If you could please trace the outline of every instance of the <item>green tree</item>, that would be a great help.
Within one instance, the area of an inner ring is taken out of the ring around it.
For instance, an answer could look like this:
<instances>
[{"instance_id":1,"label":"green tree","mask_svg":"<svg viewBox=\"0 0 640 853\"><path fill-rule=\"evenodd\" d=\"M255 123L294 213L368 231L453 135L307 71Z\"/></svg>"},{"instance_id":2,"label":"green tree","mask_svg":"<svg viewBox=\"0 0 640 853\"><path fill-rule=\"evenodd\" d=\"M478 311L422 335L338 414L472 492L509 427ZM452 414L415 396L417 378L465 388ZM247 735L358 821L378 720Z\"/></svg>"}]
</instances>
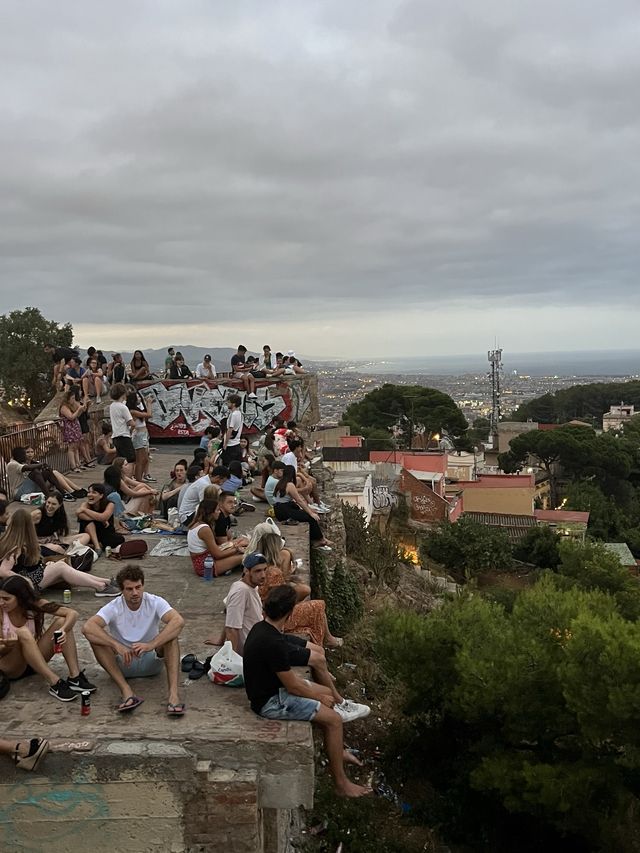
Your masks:
<instances>
[{"instance_id":1,"label":"green tree","mask_svg":"<svg viewBox=\"0 0 640 853\"><path fill-rule=\"evenodd\" d=\"M637 581L620 562L618 556L604 547L601 543L594 542L580 543L568 540L560 543L559 548L560 561L557 567L558 581L566 586L575 586L587 590L597 590L611 595L620 613L625 619L636 620L640 617L640 585Z\"/></svg>"},{"instance_id":2,"label":"green tree","mask_svg":"<svg viewBox=\"0 0 640 853\"><path fill-rule=\"evenodd\" d=\"M428 438L445 431L462 450L470 446L466 433L468 425L462 413L450 396L437 390L420 386L404 386L387 383L370 392L360 401L349 406L342 417L342 423L350 426L352 431L377 440L383 435L390 436L390 429L397 425L402 431L405 446L410 447L411 436L421 429ZM379 445L373 444L373 450Z\"/></svg>"},{"instance_id":3,"label":"green tree","mask_svg":"<svg viewBox=\"0 0 640 853\"><path fill-rule=\"evenodd\" d=\"M514 556L518 559L541 568L545 568L555 570L560 562L559 541L558 534L548 527L544 526L531 527L514 548Z\"/></svg>"},{"instance_id":4,"label":"green tree","mask_svg":"<svg viewBox=\"0 0 640 853\"><path fill-rule=\"evenodd\" d=\"M73 338L73 331L70 323L60 325L44 318L38 308L28 307L23 310L16 310L0 317L0 380L5 390L5 395L8 399L19 400L34 414L41 410L51 395L51 358L44 351L43 347L49 342L59 346L71 346Z\"/></svg>"},{"instance_id":5,"label":"green tree","mask_svg":"<svg viewBox=\"0 0 640 853\"><path fill-rule=\"evenodd\" d=\"M566 509L590 513L588 525L589 534L595 538L607 541L615 540L618 536L623 523L623 517L614 499L604 494L601 488L595 482L579 481L569 485L566 491Z\"/></svg>"},{"instance_id":6,"label":"green tree","mask_svg":"<svg viewBox=\"0 0 640 853\"><path fill-rule=\"evenodd\" d=\"M472 576L490 570L504 570L512 565L512 551L508 538L504 532L477 523L463 516L460 520L453 524L447 521L441 523L426 535L420 543L419 552L423 563L428 558L443 566L458 582L463 582Z\"/></svg>"},{"instance_id":7,"label":"green tree","mask_svg":"<svg viewBox=\"0 0 640 853\"><path fill-rule=\"evenodd\" d=\"M524 421L531 420L543 423L565 423L570 420L579 419L600 427L602 423L602 415L608 411L613 404L618 404L623 400L629 404L640 406L640 380L631 382L605 383L594 383L579 385L559 390L553 394L546 394L522 404L512 416L513 420Z\"/></svg>"},{"instance_id":8,"label":"green tree","mask_svg":"<svg viewBox=\"0 0 640 853\"><path fill-rule=\"evenodd\" d=\"M560 589L551 573L518 595L511 612L477 595L453 601L426 617L406 612L387 612L379 618L376 651L387 672L401 681L410 728L403 752L440 793L443 802L458 801L455 819L467 818L470 840L487 839L496 828L487 826L487 815L498 826L508 820L519 820L522 827L538 825L538 840L544 828L557 830L559 844L562 836L580 837L588 848L637 853L638 781L640 770L640 687L640 623L627 621L617 612L613 599L599 590ZM516 849L513 845L486 843L473 849Z\"/></svg>"},{"instance_id":9,"label":"green tree","mask_svg":"<svg viewBox=\"0 0 640 853\"><path fill-rule=\"evenodd\" d=\"M468 436L470 443L474 446L478 446L481 442L485 442L488 440L490 425L489 419L481 416L475 419L472 426L468 431Z\"/></svg>"}]
</instances>

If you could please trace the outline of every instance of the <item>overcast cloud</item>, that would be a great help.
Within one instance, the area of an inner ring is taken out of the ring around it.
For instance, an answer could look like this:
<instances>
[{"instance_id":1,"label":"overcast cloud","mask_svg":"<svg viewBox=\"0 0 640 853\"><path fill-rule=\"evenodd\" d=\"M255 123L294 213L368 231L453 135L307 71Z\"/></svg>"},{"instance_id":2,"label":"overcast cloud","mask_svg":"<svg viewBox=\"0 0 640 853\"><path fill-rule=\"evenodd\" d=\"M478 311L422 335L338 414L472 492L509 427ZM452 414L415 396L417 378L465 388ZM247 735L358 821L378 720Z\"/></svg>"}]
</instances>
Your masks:
<instances>
[{"instance_id":1,"label":"overcast cloud","mask_svg":"<svg viewBox=\"0 0 640 853\"><path fill-rule=\"evenodd\" d=\"M437 0L345 0L126 2L6 0L0 7L0 258L1 312L34 303L50 318L73 322L80 344L129 348L178 342L217 346L264 343L318 355L455 353L486 349L498 337L507 350L634 347L640 304L640 7L637 2L581 0L458 0L450 5Z\"/></svg>"}]
</instances>

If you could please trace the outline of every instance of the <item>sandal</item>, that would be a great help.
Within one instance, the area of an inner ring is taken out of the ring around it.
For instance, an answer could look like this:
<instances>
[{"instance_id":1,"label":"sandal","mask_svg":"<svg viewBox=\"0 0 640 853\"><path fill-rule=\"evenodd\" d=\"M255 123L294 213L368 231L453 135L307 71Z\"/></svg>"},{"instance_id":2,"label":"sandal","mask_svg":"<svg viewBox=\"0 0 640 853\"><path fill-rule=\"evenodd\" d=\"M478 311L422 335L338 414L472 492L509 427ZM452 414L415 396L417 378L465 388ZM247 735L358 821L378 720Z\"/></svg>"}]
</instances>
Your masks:
<instances>
[{"instance_id":1,"label":"sandal","mask_svg":"<svg viewBox=\"0 0 640 853\"><path fill-rule=\"evenodd\" d=\"M195 660L191 669L189 672L188 677L191 680L196 680L200 678L204 675L210 664L210 657L203 662L197 659Z\"/></svg>"},{"instance_id":2,"label":"sandal","mask_svg":"<svg viewBox=\"0 0 640 853\"><path fill-rule=\"evenodd\" d=\"M126 698L124 698L120 704L115 706L115 710L121 713L124 712L128 712L132 711L144 702L144 698L133 695Z\"/></svg>"},{"instance_id":3,"label":"sandal","mask_svg":"<svg viewBox=\"0 0 640 853\"><path fill-rule=\"evenodd\" d=\"M32 738L29 743L29 750L27 756L20 756L18 751L19 745L18 742L12 755L14 762L17 768L27 771L35 771L49 750L49 740L38 738Z\"/></svg>"},{"instance_id":4,"label":"sandal","mask_svg":"<svg viewBox=\"0 0 640 853\"><path fill-rule=\"evenodd\" d=\"M196 658L195 654L185 654L181 661L181 672L187 673L191 671L195 662Z\"/></svg>"},{"instance_id":5,"label":"sandal","mask_svg":"<svg viewBox=\"0 0 640 853\"><path fill-rule=\"evenodd\" d=\"M175 704L171 703L167 703L166 712L168 716L181 716L185 714L186 708L185 703L179 703Z\"/></svg>"}]
</instances>

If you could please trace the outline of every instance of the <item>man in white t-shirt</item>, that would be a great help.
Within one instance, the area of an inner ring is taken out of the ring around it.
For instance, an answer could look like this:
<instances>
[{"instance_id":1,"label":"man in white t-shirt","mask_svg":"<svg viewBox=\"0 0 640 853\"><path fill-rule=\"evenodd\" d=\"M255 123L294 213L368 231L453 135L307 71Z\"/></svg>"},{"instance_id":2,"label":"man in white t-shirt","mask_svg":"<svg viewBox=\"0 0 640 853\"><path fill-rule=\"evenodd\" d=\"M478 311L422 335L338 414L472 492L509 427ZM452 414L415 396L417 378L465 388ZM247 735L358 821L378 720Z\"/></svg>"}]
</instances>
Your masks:
<instances>
[{"instance_id":1,"label":"man in white t-shirt","mask_svg":"<svg viewBox=\"0 0 640 853\"><path fill-rule=\"evenodd\" d=\"M198 478L188 486L181 498L178 507L179 517L181 524L186 525L190 524L204 495L206 488L210 485L216 485L220 486L229 476L228 469L223 466L217 466L212 469L208 475L204 475Z\"/></svg>"},{"instance_id":2,"label":"man in white t-shirt","mask_svg":"<svg viewBox=\"0 0 640 853\"><path fill-rule=\"evenodd\" d=\"M112 429L112 440L119 456L123 457L129 462L134 463L136 459L135 451L131 436L131 432L134 425L133 417L125 402L127 395L127 391L123 383L116 383L111 388L110 395L112 402L109 408L109 413Z\"/></svg>"},{"instance_id":3,"label":"man in white t-shirt","mask_svg":"<svg viewBox=\"0 0 640 853\"><path fill-rule=\"evenodd\" d=\"M200 378L213 379L217 377L216 369L211 360L211 355L208 354L204 356L203 362L199 363L196 368L196 377Z\"/></svg>"},{"instance_id":4,"label":"man in white t-shirt","mask_svg":"<svg viewBox=\"0 0 640 853\"><path fill-rule=\"evenodd\" d=\"M223 440L222 463L227 467L233 460L242 461L242 452L240 446L240 440L242 435L243 423L243 417L240 408L242 401L240 396L232 393L226 400L229 412L227 419L227 426Z\"/></svg>"},{"instance_id":5,"label":"man in white t-shirt","mask_svg":"<svg viewBox=\"0 0 640 853\"><path fill-rule=\"evenodd\" d=\"M168 685L168 699L166 711L169 716L183 716L186 705L180 701L178 682L180 666L179 636L184 625L184 618L163 598L144 591L144 572L137 566L127 565L119 572L115 579L123 593L103 607L84 624L83 633L91 645L97 661L119 687L122 699L115 709L119 712L130 712L145 700L135 695L126 679L157 675L165 665Z\"/></svg>"}]
</instances>

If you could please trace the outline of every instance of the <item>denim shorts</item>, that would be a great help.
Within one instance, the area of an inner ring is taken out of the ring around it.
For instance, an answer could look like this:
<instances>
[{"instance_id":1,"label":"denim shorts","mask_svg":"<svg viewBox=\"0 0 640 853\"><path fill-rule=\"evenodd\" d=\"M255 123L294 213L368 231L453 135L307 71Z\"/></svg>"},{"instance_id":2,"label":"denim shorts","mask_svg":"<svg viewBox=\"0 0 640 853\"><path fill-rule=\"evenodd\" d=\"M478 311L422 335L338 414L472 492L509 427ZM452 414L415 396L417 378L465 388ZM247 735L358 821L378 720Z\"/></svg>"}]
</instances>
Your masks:
<instances>
[{"instance_id":1,"label":"denim shorts","mask_svg":"<svg viewBox=\"0 0 640 853\"><path fill-rule=\"evenodd\" d=\"M131 437L133 446L135 450L140 449L149 448L149 434L147 430L135 430Z\"/></svg>"},{"instance_id":2,"label":"denim shorts","mask_svg":"<svg viewBox=\"0 0 640 853\"><path fill-rule=\"evenodd\" d=\"M321 703L317 700L291 695L284 688L280 688L278 694L267 701L258 714L268 719L288 721L313 721L318 711Z\"/></svg>"},{"instance_id":3,"label":"denim shorts","mask_svg":"<svg viewBox=\"0 0 640 853\"><path fill-rule=\"evenodd\" d=\"M125 665L121 656L117 655L116 660L125 678L137 678L155 676L163 669L163 663L162 659L158 657L155 651L149 651L144 653L139 657L134 657L128 666Z\"/></svg>"}]
</instances>

